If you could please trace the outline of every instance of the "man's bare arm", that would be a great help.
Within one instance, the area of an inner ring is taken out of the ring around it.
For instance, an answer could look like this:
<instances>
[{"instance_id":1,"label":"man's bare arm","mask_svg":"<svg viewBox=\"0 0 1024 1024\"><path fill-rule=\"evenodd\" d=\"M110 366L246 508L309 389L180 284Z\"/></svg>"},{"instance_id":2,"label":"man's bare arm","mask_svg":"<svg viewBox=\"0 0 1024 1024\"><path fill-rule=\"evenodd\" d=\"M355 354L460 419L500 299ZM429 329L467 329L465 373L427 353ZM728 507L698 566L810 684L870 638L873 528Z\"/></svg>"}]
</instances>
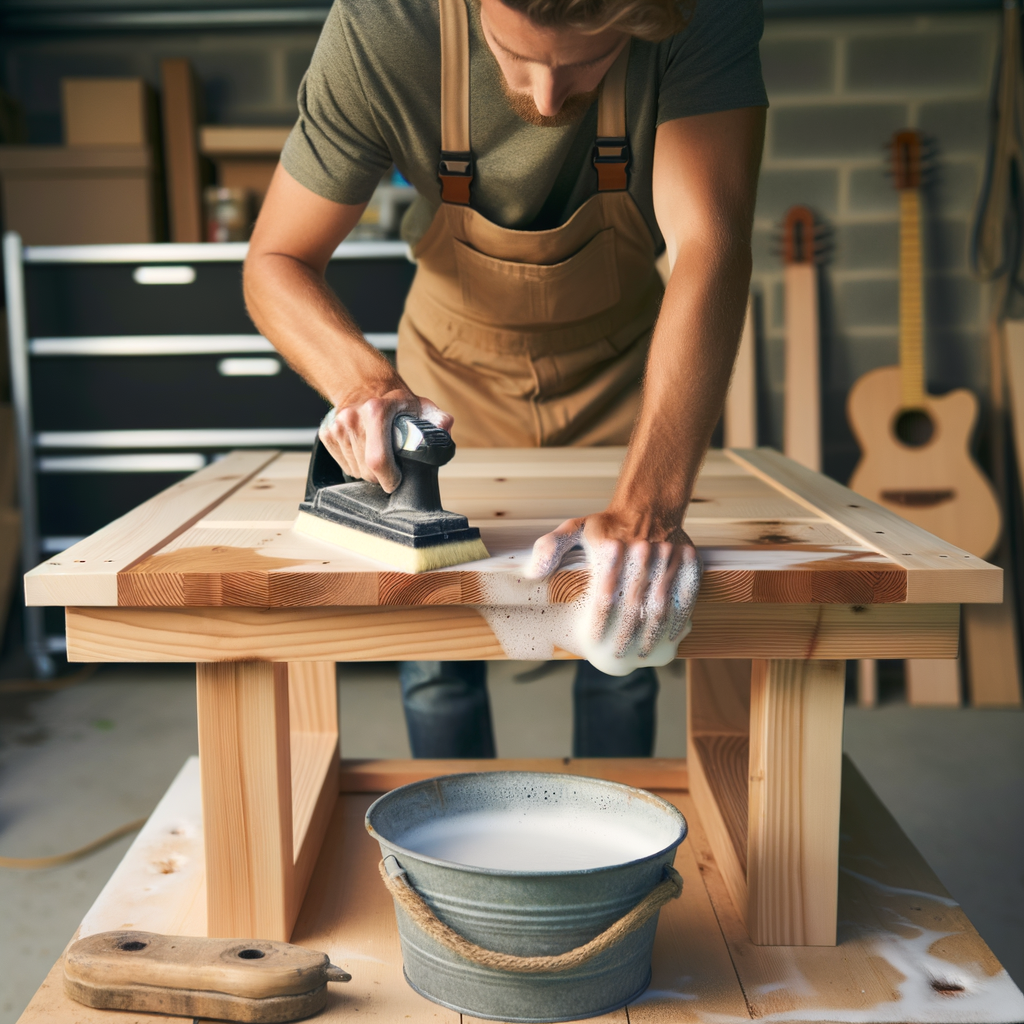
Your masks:
<instances>
[{"instance_id":1,"label":"man's bare arm","mask_svg":"<svg viewBox=\"0 0 1024 1024\"><path fill-rule=\"evenodd\" d=\"M452 419L427 400L414 396L385 357L369 343L322 277L332 252L354 227L366 206L337 204L319 196L298 183L279 164L255 226L244 270L244 289L248 312L256 325L288 362L339 410L334 424L320 433L335 458L352 475L380 483L391 492L401 479L390 446L390 423L398 412L410 412L448 428Z\"/></svg>"},{"instance_id":2,"label":"man's bare arm","mask_svg":"<svg viewBox=\"0 0 1024 1024\"><path fill-rule=\"evenodd\" d=\"M679 526L715 426L721 414L742 327L751 271L751 232L765 121L764 108L751 108L674 120L660 126L656 141L653 184L655 212L665 240L672 271L653 338L644 383L644 400L611 508L639 511L652 538L668 538Z\"/></svg>"},{"instance_id":3,"label":"man's bare arm","mask_svg":"<svg viewBox=\"0 0 1024 1024\"><path fill-rule=\"evenodd\" d=\"M552 571L571 544L583 540L594 558L596 578L591 627L596 639L612 627L619 653L646 653L681 628L695 598L700 566L694 549L680 525L713 430L722 410L742 325L751 268L750 238L765 119L762 107L676 119L660 126L656 139L653 186L656 217L666 241L672 272L652 339L645 376L643 402L614 495L605 513L568 521L536 544L533 571L537 576Z\"/></svg>"}]
</instances>

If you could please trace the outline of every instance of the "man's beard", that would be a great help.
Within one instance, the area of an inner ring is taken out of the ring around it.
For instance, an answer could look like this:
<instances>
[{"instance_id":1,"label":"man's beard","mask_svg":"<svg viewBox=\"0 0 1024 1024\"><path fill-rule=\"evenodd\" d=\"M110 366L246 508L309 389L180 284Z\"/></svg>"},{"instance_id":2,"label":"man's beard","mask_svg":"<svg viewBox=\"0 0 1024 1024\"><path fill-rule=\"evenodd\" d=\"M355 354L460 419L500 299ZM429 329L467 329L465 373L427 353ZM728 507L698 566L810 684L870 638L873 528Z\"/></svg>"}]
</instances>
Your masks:
<instances>
[{"instance_id":1,"label":"man's beard","mask_svg":"<svg viewBox=\"0 0 1024 1024\"><path fill-rule=\"evenodd\" d=\"M502 74L501 79L502 89L506 99L513 111L522 119L532 125L543 127L562 127L578 121L595 102L598 92L598 87L586 93L573 94L567 97L558 113L550 116L541 115L530 94L513 91Z\"/></svg>"}]
</instances>

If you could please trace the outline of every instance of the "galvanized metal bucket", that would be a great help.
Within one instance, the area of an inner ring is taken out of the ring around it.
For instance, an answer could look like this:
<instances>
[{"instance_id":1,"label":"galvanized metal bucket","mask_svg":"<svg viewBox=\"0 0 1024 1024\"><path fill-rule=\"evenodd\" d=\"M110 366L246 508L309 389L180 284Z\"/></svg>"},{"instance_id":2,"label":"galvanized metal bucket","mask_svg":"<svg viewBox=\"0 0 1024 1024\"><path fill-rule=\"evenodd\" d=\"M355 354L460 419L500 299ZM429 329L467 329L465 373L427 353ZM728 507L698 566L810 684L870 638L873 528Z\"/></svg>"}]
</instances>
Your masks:
<instances>
[{"instance_id":1,"label":"galvanized metal bucket","mask_svg":"<svg viewBox=\"0 0 1024 1024\"><path fill-rule=\"evenodd\" d=\"M378 799L367 811L366 828L378 841L390 873L403 869L409 885L442 923L482 949L528 957L561 954L586 944L625 915L660 884L688 830L685 819L673 805L645 791L603 780L551 773L489 772L445 776L403 786ZM649 984L657 915L584 964L552 973L524 973L485 966L459 955L427 933L396 903L406 979L417 992L442 1005L476 1017L526 1024L538 1024L596 1016L622 1006L639 996ZM600 822L608 834L619 833L635 856L598 866L550 870L518 870L508 866L482 866L431 855L424 836L459 830L470 820L500 823L499 833L555 828L564 828L567 846L583 842L588 822Z\"/></svg>"}]
</instances>

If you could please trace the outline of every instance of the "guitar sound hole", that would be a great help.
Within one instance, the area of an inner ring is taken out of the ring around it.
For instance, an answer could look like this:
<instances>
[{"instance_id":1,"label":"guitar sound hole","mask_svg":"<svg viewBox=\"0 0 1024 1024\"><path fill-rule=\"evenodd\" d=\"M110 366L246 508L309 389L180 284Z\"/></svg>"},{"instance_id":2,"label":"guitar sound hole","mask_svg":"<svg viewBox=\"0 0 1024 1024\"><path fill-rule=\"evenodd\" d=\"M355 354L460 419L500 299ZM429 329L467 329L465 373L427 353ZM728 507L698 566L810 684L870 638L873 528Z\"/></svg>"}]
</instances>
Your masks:
<instances>
[{"instance_id":1,"label":"guitar sound hole","mask_svg":"<svg viewBox=\"0 0 1024 1024\"><path fill-rule=\"evenodd\" d=\"M934 424L928 413L922 409L906 409L897 416L894 425L894 430L897 437L902 443L910 447L920 447L926 445L931 439L934 433Z\"/></svg>"}]
</instances>

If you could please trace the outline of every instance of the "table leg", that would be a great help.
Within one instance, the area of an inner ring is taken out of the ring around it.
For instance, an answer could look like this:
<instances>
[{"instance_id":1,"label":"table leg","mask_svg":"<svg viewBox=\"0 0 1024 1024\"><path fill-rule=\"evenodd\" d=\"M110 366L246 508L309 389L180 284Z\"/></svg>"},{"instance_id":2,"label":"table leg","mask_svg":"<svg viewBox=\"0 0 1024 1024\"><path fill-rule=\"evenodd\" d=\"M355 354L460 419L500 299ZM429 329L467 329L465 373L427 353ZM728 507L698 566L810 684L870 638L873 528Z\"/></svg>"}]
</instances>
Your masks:
<instances>
[{"instance_id":1,"label":"table leg","mask_svg":"<svg viewBox=\"0 0 1024 1024\"><path fill-rule=\"evenodd\" d=\"M262 662L202 663L197 666L198 720L206 864L208 936L289 939L338 789L337 717L333 662L289 665Z\"/></svg>"},{"instance_id":2,"label":"table leg","mask_svg":"<svg viewBox=\"0 0 1024 1024\"><path fill-rule=\"evenodd\" d=\"M845 667L843 661L753 661L691 660L688 670L688 762L691 790L728 889L756 944L829 945L835 944L838 873L838 825Z\"/></svg>"}]
</instances>

